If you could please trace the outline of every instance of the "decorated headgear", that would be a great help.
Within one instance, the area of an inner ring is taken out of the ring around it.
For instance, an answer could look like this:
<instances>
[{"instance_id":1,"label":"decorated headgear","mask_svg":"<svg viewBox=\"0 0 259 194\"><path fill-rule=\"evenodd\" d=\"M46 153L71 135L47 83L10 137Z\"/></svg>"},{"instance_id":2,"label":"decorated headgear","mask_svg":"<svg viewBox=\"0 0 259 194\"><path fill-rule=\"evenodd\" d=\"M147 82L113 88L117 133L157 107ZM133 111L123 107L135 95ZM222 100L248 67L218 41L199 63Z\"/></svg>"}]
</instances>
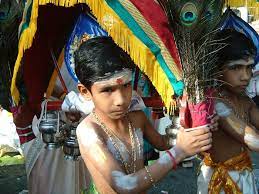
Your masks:
<instances>
[{"instance_id":1,"label":"decorated headgear","mask_svg":"<svg viewBox=\"0 0 259 194\"><path fill-rule=\"evenodd\" d=\"M90 39L91 38L98 36L108 36L107 32L103 30L94 18L88 14L83 13L79 16L74 28L66 45L65 52L65 63L70 74L74 81L78 82L78 79L75 73L75 69L74 52L77 50L81 43L86 41Z\"/></svg>"},{"instance_id":2,"label":"decorated headgear","mask_svg":"<svg viewBox=\"0 0 259 194\"><path fill-rule=\"evenodd\" d=\"M257 50L255 59L255 63L258 63L259 61L259 36L257 32L246 22L241 18L236 15L230 8L228 8L223 15L222 18L220 25L221 30L226 29L233 29L239 32L244 34L247 37L252 40Z\"/></svg>"}]
</instances>

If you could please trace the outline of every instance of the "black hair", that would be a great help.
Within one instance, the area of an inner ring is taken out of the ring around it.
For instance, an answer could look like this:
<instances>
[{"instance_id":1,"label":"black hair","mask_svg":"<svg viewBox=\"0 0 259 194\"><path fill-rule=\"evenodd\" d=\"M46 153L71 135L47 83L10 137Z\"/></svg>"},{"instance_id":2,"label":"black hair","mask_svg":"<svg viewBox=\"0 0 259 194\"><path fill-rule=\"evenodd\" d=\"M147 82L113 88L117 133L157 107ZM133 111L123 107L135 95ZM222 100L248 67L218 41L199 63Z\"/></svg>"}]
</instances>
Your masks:
<instances>
[{"instance_id":1,"label":"black hair","mask_svg":"<svg viewBox=\"0 0 259 194\"><path fill-rule=\"evenodd\" d=\"M80 45L78 49L75 53L75 71L77 76L79 80L86 88L91 89L92 84L97 81L99 77L103 77L109 73L112 73L116 71L119 71L125 68L133 69L134 64L129 55L124 51L109 37L95 37L84 42Z\"/></svg>"},{"instance_id":2,"label":"black hair","mask_svg":"<svg viewBox=\"0 0 259 194\"><path fill-rule=\"evenodd\" d=\"M219 68L223 68L223 65L233 60L244 59L248 59L246 58L251 57L255 58L256 54L256 48L252 40L245 36L244 34L233 29L225 29L223 30L218 32L216 36L216 40L224 47L218 51L217 60L217 64Z\"/></svg>"}]
</instances>

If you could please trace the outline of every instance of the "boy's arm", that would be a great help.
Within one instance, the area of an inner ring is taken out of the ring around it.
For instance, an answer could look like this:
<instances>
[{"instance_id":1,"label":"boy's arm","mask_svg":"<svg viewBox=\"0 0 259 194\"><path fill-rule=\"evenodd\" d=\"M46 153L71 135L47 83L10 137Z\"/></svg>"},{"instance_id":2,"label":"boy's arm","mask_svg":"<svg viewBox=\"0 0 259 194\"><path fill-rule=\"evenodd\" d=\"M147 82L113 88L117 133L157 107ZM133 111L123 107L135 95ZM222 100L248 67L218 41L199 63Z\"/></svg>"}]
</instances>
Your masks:
<instances>
[{"instance_id":1,"label":"boy's arm","mask_svg":"<svg viewBox=\"0 0 259 194\"><path fill-rule=\"evenodd\" d=\"M228 133L241 142L246 144L251 150L255 151L259 151L259 131L256 130L254 126L246 124L243 120L237 117L234 113L232 109L227 106L224 102L218 101L215 106L217 114L220 116L220 120L224 130L226 130ZM256 117L252 120L256 121Z\"/></svg>"},{"instance_id":2,"label":"boy's arm","mask_svg":"<svg viewBox=\"0 0 259 194\"><path fill-rule=\"evenodd\" d=\"M250 113L250 119L253 126L258 130L259 130L259 110L255 104L253 103L252 102Z\"/></svg>"},{"instance_id":3,"label":"boy's arm","mask_svg":"<svg viewBox=\"0 0 259 194\"><path fill-rule=\"evenodd\" d=\"M170 154L164 154L164 155L157 160L153 165L147 167L148 171L144 168L137 171L137 172L127 175L106 147L110 145L97 134L95 125L90 127L83 123L81 123L77 129L77 133L80 151L83 159L91 174L97 187L99 192L104 194L109 193L139 193L146 190L152 186L151 178L155 182L159 181L163 177L172 169L174 162L178 163L187 156L192 155L198 152L205 151L211 147L211 135L208 129L203 129L188 133L183 131L178 134L177 146L169 150ZM175 160L169 155L172 154Z\"/></svg>"},{"instance_id":4,"label":"boy's arm","mask_svg":"<svg viewBox=\"0 0 259 194\"><path fill-rule=\"evenodd\" d=\"M133 117L137 116L140 120L139 121L143 123L143 128L142 128L144 136L148 141L151 144L157 149L160 150L166 150L171 148L173 146L169 145L169 136L165 135L161 135L153 126L148 119L144 113L145 112L139 111L133 113L137 114Z\"/></svg>"}]
</instances>

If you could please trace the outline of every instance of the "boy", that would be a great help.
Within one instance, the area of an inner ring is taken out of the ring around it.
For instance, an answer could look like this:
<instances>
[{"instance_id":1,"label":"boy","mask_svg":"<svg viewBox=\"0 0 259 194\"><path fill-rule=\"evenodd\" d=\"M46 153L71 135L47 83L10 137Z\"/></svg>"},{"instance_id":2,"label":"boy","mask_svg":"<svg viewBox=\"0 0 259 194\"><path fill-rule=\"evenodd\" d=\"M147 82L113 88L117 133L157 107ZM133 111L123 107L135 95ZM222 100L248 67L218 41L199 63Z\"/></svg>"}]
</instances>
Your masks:
<instances>
[{"instance_id":1,"label":"boy","mask_svg":"<svg viewBox=\"0 0 259 194\"><path fill-rule=\"evenodd\" d=\"M187 132L180 130L178 137L176 146L172 148L152 165L148 167L144 167L143 154L143 136L159 150L165 150L171 148L167 143L167 137L161 135L155 131L142 111L128 112L132 91L131 83L132 69L134 65L129 56L108 37L97 37L89 40L81 44L75 55L76 73L79 80L78 88L81 94L87 99L91 99L95 106L94 111L80 123L77 129L77 135L81 154L93 179L95 186L99 193L109 194L116 193L142 193L163 177L183 159L187 156L209 149L211 146L211 134L208 126L195 131Z\"/></svg>"},{"instance_id":2,"label":"boy","mask_svg":"<svg viewBox=\"0 0 259 194\"><path fill-rule=\"evenodd\" d=\"M220 117L219 122L219 130L213 134L213 144L210 154L206 154L201 168L201 172L198 178L198 194L213 193L240 193L253 194L257 193L254 178L252 172L252 166L250 158L248 154L248 149L255 151L259 151L259 131L255 130L259 128L259 111L254 104L245 93L246 88L251 78L256 50L251 40L243 34L233 30L229 29L219 32L218 37L225 47L219 51L217 65L222 72L221 77L222 84L219 88L215 108L217 113Z\"/></svg>"}]
</instances>

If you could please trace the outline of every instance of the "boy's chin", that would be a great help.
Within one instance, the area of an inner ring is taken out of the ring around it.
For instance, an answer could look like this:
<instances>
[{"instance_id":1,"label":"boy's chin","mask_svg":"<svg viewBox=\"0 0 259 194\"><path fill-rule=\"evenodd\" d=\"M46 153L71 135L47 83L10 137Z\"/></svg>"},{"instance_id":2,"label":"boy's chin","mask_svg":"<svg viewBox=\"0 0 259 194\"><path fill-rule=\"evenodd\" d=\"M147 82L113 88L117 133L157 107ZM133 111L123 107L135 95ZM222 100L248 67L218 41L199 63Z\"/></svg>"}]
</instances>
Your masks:
<instances>
[{"instance_id":1,"label":"boy's chin","mask_svg":"<svg viewBox=\"0 0 259 194\"><path fill-rule=\"evenodd\" d=\"M110 113L110 118L115 119L119 119L123 118L126 114L126 112L112 112L114 113Z\"/></svg>"},{"instance_id":2,"label":"boy's chin","mask_svg":"<svg viewBox=\"0 0 259 194\"><path fill-rule=\"evenodd\" d=\"M227 89L230 93L238 95L245 95L246 93L246 88L238 87L227 87Z\"/></svg>"},{"instance_id":3,"label":"boy's chin","mask_svg":"<svg viewBox=\"0 0 259 194\"><path fill-rule=\"evenodd\" d=\"M233 93L240 96L245 96L246 94L246 89L240 88L233 90Z\"/></svg>"}]
</instances>

